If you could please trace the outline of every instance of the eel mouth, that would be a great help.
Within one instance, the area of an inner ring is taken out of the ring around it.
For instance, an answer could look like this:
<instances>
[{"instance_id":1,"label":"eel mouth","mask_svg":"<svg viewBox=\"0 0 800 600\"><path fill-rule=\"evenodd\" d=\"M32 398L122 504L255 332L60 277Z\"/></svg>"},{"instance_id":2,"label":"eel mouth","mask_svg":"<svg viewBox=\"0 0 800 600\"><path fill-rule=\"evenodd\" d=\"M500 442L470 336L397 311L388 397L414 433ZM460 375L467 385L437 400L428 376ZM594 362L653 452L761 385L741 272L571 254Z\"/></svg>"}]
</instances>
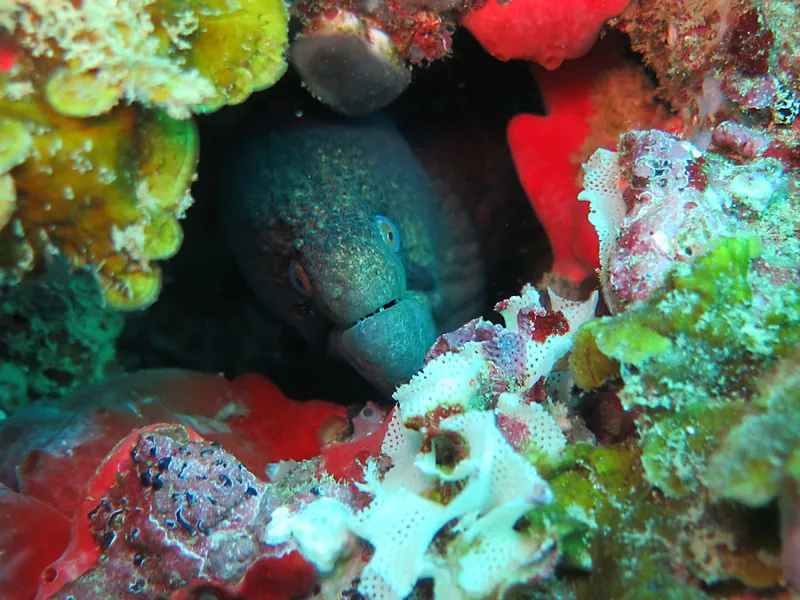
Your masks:
<instances>
[{"instance_id":1,"label":"eel mouth","mask_svg":"<svg viewBox=\"0 0 800 600\"><path fill-rule=\"evenodd\" d=\"M350 325L347 329L358 326L358 325L367 320L378 315L380 313L390 309L398 305L402 299L396 298L385 304L375 310L360 318L355 322Z\"/></svg>"},{"instance_id":2,"label":"eel mouth","mask_svg":"<svg viewBox=\"0 0 800 600\"><path fill-rule=\"evenodd\" d=\"M438 291L438 276L431 267L412 263L407 268L405 290L398 296L346 326L341 327L343 331L355 327L368 320L407 301L420 302L424 303L423 297L427 297L429 309L436 313L436 306L440 301L440 295Z\"/></svg>"},{"instance_id":3,"label":"eel mouth","mask_svg":"<svg viewBox=\"0 0 800 600\"><path fill-rule=\"evenodd\" d=\"M337 331L336 345L341 355L380 390L390 396L395 387L405 382L422 367L427 349L435 342L436 330L429 300L425 294L407 291L401 297L390 301L360 319L350 327Z\"/></svg>"}]
</instances>

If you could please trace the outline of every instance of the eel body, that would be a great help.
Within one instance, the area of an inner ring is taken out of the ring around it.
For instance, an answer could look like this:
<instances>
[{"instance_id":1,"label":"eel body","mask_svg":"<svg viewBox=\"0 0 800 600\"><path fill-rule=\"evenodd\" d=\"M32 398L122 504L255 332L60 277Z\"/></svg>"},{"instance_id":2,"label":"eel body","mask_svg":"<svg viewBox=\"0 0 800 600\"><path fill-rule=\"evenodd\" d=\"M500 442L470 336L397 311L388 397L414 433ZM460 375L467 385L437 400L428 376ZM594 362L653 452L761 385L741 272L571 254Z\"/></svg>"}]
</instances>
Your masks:
<instances>
[{"instance_id":1,"label":"eel body","mask_svg":"<svg viewBox=\"0 0 800 600\"><path fill-rule=\"evenodd\" d=\"M248 134L229 158L218 202L223 231L250 286L264 303L302 334L308 342L326 346L349 363L383 393L389 394L421 368L426 352L439 333L456 327L481 312L485 289L485 267L469 213L452 198L441 198L401 134L390 124L379 120L343 123L311 123L275 130L257 129Z\"/></svg>"}]
</instances>

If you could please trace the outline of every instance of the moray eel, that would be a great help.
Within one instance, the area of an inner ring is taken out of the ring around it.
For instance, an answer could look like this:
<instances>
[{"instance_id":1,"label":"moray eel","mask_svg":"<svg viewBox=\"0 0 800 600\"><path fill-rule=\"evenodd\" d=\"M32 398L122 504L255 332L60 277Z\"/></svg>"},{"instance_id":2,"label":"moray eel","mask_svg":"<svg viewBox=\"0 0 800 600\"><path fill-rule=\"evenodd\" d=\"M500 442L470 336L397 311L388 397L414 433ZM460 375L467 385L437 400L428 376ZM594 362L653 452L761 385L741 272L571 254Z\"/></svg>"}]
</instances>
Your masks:
<instances>
[{"instance_id":1,"label":"moray eel","mask_svg":"<svg viewBox=\"0 0 800 600\"><path fill-rule=\"evenodd\" d=\"M470 218L457 199L436 193L427 174L397 130L385 120L307 123L305 119L287 129L251 131L228 159L218 205L223 232L248 283L261 300L313 344L324 344L335 354L347 361L379 390L388 395L421 368L426 352L439 333L456 327L480 312L484 297L485 268Z\"/></svg>"}]
</instances>

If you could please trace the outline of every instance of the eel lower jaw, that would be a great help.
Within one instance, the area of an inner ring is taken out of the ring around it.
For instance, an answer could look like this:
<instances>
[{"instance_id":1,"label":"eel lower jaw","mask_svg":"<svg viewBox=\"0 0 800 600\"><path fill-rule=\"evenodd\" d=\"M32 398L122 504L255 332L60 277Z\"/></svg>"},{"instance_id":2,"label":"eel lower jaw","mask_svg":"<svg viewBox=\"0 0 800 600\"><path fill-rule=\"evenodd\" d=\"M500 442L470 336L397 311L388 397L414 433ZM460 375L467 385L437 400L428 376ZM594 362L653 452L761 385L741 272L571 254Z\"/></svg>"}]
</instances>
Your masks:
<instances>
[{"instance_id":1,"label":"eel lower jaw","mask_svg":"<svg viewBox=\"0 0 800 600\"><path fill-rule=\"evenodd\" d=\"M406 382L422 367L426 353L435 340L436 328L428 298L424 293L406 292L400 298L393 300L367 315L348 328L334 331L331 343L335 351L384 394L390 396L396 388Z\"/></svg>"}]
</instances>

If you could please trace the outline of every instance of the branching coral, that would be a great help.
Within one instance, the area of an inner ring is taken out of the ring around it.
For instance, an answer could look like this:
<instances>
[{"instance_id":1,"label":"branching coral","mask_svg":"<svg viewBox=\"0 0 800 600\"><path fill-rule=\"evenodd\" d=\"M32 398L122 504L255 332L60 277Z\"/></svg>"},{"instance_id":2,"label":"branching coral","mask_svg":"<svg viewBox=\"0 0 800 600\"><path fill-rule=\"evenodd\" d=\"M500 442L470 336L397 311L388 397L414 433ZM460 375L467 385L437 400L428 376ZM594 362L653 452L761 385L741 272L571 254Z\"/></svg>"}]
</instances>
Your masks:
<instances>
[{"instance_id":1,"label":"branching coral","mask_svg":"<svg viewBox=\"0 0 800 600\"><path fill-rule=\"evenodd\" d=\"M244 100L251 92L271 85L285 70L283 52L287 37L287 11L280 0L253 0L232 6L220 0L186 5L165 0L138 0L131 2L25 0L0 11L0 30L13 34L13 59L0 75L0 227L0 284L12 285L49 255L62 253L73 268L92 267L109 304L122 308L141 308L156 300L160 287L160 273L153 261L170 257L180 246L182 233L178 222L191 202L189 187L194 178L197 155L197 134L189 115Z\"/></svg>"}]
</instances>

